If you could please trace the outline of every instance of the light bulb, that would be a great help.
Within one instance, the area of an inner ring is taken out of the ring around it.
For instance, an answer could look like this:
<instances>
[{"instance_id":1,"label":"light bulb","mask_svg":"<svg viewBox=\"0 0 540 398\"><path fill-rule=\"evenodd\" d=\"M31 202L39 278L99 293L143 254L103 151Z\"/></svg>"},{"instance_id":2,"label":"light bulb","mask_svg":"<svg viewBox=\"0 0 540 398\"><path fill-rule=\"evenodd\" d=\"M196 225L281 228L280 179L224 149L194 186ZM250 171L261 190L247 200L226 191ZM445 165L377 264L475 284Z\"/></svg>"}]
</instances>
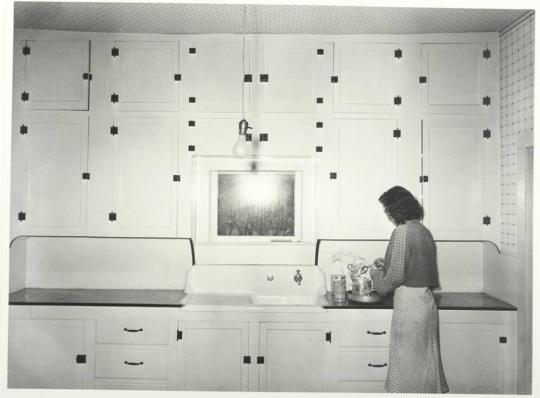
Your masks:
<instances>
[{"instance_id":1,"label":"light bulb","mask_svg":"<svg viewBox=\"0 0 540 398\"><path fill-rule=\"evenodd\" d=\"M233 153L235 157L240 158L246 158L249 154L249 150L246 141L246 134L239 134L236 142L233 148Z\"/></svg>"}]
</instances>

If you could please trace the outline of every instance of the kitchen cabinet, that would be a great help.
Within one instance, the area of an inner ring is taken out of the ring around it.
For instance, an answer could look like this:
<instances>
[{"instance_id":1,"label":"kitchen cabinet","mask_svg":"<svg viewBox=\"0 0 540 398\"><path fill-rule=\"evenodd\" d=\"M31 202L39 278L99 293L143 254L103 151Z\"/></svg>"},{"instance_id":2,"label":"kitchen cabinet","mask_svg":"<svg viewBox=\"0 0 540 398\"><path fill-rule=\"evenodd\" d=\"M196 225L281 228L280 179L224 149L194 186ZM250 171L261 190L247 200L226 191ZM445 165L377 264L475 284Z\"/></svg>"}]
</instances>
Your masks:
<instances>
[{"instance_id":1,"label":"kitchen cabinet","mask_svg":"<svg viewBox=\"0 0 540 398\"><path fill-rule=\"evenodd\" d=\"M238 129L239 117L214 117L210 118L206 117L196 117L183 123L182 132L180 139L180 150L186 155L192 154L199 156L206 156L219 155L232 156L232 149L238 137Z\"/></svg>"},{"instance_id":2,"label":"kitchen cabinet","mask_svg":"<svg viewBox=\"0 0 540 398\"><path fill-rule=\"evenodd\" d=\"M24 91L18 94L23 108L33 110L89 110L90 64L90 42L86 40L27 40L23 46L16 49L25 55Z\"/></svg>"},{"instance_id":3,"label":"kitchen cabinet","mask_svg":"<svg viewBox=\"0 0 540 398\"><path fill-rule=\"evenodd\" d=\"M493 109L496 92L492 94L489 81L497 78L487 73L493 69L487 64L497 62L492 56L492 51L483 43L469 43L461 44L439 43L439 44L422 44L422 74L420 80L422 95L422 113L486 114Z\"/></svg>"},{"instance_id":4,"label":"kitchen cabinet","mask_svg":"<svg viewBox=\"0 0 540 398\"><path fill-rule=\"evenodd\" d=\"M85 324L82 320L26 319L10 319L9 326L8 375L8 388L47 388L78 389L83 388L92 364L87 362L87 349L85 343Z\"/></svg>"},{"instance_id":5,"label":"kitchen cabinet","mask_svg":"<svg viewBox=\"0 0 540 398\"><path fill-rule=\"evenodd\" d=\"M53 235L81 235L85 233L86 223L86 204L88 179L86 179L88 142L88 117L83 114L57 114L22 116L14 126L13 143L13 156L19 160L14 167L13 173L14 179L12 189L12 235L34 234Z\"/></svg>"},{"instance_id":6,"label":"kitchen cabinet","mask_svg":"<svg viewBox=\"0 0 540 398\"><path fill-rule=\"evenodd\" d=\"M330 78L332 67L332 48L330 43L323 43L289 40L273 40L269 39L262 42L259 49L259 61L260 75L258 75L260 112L262 114L287 113L292 114L313 114L327 110L331 101L330 94Z\"/></svg>"},{"instance_id":7,"label":"kitchen cabinet","mask_svg":"<svg viewBox=\"0 0 540 398\"><path fill-rule=\"evenodd\" d=\"M169 112L178 110L179 100L179 82L175 76L179 73L178 41L149 42L141 42L119 41L114 43L111 49L111 63L113 78L113 91L106 100L111 102L115 111L164 111Z\"/></svg>"}]
</instances>

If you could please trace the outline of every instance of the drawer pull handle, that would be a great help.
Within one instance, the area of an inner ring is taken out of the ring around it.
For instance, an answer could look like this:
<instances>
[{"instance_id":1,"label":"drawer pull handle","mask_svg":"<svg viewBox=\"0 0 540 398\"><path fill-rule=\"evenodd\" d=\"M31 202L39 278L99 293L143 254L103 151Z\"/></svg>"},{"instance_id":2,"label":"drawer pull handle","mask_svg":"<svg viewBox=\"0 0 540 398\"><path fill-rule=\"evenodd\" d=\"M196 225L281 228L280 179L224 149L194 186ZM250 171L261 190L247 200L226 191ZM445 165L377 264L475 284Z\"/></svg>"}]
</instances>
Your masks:
<instances>
[{"instance_id":1,"label":"drawer pull handle","mask_svg":"<svg viewBox=\"0 0 540 398\"><path fill-rule=\"evenodd\" d=\"M134 362L124 361L124 364L128 365L135 366L143 365L145 363L141 361L142 362Z\"/></svg>"},{"instance_id":2,"label":"drawer pull handle","mask_svg":"<svg viewBox=\"0 0 540 398\"><path fill-rule=\"evenodd\" d=\"M387 365L387 363L376 365L378 364L374 364L368 363L369 368L370 367L379 368L386 367Z\"/></svg>"},{"instance_id":3,"label":"drawer pull handle","mask_svg":"<svg viewBox=\"0 0 540 398\"><path fill-rule=\"evenodd\" d=\"M367 334L374 335L382 335L386 334L386 331L379 332L375 332L367 331Z\"/></svg>"},{"instance_id":4,"label":"drawer pull handle","mask_svg":"<svg viewBox=\"0 0 540 398\"><path fill-rule=\"evenodd\" d=\"M143 328L136 329L132 329L124 328L123 330L127 332L142 332L143 330Z\"/></svg>"}]
</instances>

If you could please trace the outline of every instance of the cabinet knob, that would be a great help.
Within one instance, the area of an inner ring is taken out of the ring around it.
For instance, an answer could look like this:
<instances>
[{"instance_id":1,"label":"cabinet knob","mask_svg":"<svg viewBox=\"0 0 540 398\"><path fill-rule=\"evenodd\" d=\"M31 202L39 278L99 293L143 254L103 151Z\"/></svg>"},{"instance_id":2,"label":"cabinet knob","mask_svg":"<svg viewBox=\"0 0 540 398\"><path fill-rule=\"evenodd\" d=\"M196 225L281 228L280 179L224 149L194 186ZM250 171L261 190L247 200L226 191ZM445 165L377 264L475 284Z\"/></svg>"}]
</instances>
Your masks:
<instances>
[{"instance_id":1,"label":"cabinet knob","mask_svg":"<svg viewBox=\"0 0 540 398\"><path fill-rule=\"evenodd\" d=\"M124 361L124 364L132 366L139 366L144 364L144 362L143 361L139 362L136 362Z\"/></svg>"},{"instance_id":2,"label":"cabinet knob","mask_svg":"<svg viewBox=\"0 0 540 398\"><path fill-rule=\"evenodd\" d=\"M127 332L142 332L143 330L143 328L136 329L132 329L124 328L123 330Z\"/></svg>"}]
</instances>

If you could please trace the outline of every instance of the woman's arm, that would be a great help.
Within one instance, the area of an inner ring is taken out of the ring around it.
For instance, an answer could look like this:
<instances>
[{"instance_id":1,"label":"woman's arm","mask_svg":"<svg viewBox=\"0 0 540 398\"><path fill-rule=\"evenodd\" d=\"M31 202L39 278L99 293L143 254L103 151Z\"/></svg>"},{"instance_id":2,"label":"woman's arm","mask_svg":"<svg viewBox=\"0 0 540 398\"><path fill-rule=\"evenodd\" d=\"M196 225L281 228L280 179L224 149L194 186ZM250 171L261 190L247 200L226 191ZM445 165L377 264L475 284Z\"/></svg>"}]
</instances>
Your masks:
<instances>
[{"instance_id":1,"label":"woman's arm","mask_svg":"<svg viewBox=\"0 0 540 398\"><path fill-rule=\"evenodd\" d=\"M386 271L379 269L371 269L370 274L376 291L381 294L387 294L405 282L405 258L406 240L407 224L398 225L391 241L392 249L390 259L390 264L385 264L386 268Z\"/></svg>"}]
</instances>

